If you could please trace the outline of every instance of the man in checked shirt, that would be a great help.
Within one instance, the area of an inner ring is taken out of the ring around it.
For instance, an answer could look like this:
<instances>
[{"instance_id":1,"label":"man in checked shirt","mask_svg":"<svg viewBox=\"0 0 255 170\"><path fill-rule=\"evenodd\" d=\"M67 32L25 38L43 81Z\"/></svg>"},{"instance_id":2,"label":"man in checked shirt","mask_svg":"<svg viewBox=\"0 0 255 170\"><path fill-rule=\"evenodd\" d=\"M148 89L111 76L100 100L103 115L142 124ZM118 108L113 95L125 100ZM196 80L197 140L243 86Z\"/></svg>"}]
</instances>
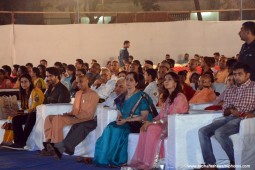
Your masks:
<instances>
[{"instance_id":1,"label":"man in checked shirt","mask_svg":"<svg viewBox=\"0 0 255 170\"><path fill-rule=\"evenodd\" d=\"M216 139L226 153L230 161L230 165L235 165L234 153L233 144L229 136L230 136L239 132L239 128L241 120L243 119L255 117L254 110L255 112L255 82L250 80L250 69L248 65L239 62L234 65L233 71L234 77L236 84L227 90L224 99L223 112L224 110L223 116L214 120L212 123L200 129L199 130L198 134L203 157L205 164L208 165L207 168L201 168L204 169L216 169L216 161L215 157L213 153L210 137L214 135ZM215 165L215 167L212 166Z\"/></svg>"}]
</instances>

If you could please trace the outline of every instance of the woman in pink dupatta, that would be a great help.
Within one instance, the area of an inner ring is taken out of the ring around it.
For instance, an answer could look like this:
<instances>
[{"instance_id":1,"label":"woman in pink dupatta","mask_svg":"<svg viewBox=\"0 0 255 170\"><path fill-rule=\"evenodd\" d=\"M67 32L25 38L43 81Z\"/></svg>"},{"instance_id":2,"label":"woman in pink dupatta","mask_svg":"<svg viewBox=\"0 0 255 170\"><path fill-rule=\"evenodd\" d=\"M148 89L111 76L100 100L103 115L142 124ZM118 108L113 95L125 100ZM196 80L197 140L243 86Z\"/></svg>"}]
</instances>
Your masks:
<instances>
[{"instance_id":1,"label":"woman in pink dupatta","mask_svg":"<svg viewBox=\"0 0 255 170\"><path fill-rule=\"evenodd\" d=\"M183 114L188 113L188 109L189 107L188 102L185 96L182 92L182 90L178 75L174 72L170 72L165 75L164 87L165 91L163 94L163 99L164 103L161 107L160 112L158 116L154 118L153 122L146 121L142 127L140 132L138 144L134 155L131 161L131 166L140 169L149 169L153 168L156 155L158 155L160 159L165 157L164 152L164 139L161 143L159 139L163 139L167 137L167 116L173 114Z\"/></svg>"}]
</instances>

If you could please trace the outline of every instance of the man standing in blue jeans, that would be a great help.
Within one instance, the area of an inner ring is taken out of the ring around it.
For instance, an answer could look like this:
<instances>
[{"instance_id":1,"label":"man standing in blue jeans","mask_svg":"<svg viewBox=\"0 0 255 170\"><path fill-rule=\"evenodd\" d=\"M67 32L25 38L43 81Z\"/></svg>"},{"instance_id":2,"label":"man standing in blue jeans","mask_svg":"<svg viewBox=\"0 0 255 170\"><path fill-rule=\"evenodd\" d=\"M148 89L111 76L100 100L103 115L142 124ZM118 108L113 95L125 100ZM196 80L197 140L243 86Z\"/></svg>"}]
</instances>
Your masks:
<instances>
[{"instance_id":1,"label":"man standing in blue jeans","mask_svg":"<svg viewBox=\"0 0 255 170\"><path fill-rule=\"evenodd\" d=\"M230 165L235 165L234 152L233 144L229 136L230 136L239 132L239 128L241 120L245 118L250 118L255 117L254 110L255 112L255 82L250 80L250 69L248 65L239 62L234 65L233 72L236 83L237 84L226 90L226 94L224 99L223 110L224 112L222 117L216 119L210 124L206 126L199 129L199 139L203 157L206 166L201 169L217 169L216 165L216 161L215 157L213 153L212 146L210 138L214 135L216 139L226 153L230 161Z\"/></svg>"}]
</instances>

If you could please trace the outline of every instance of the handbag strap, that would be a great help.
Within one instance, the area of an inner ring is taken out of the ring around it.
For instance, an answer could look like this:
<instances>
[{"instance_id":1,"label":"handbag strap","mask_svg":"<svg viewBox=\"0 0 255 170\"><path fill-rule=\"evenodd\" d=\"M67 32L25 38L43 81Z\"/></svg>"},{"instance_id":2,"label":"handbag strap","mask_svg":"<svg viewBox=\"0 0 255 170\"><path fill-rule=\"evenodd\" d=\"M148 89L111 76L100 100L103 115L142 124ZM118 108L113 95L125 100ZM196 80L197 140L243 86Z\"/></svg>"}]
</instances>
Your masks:
<instances>
[{"instance_id":1,"label":"handbag strap","mask_svg":"<svg viewBox=\"0 0 255 170\"><path fill-rule=\"evenodd\" d=\"M132 109L130 113L130 117L132 118L134 113L135 113L136 110L140 102L143 97L144 96L141 96Z\"/></svg>"},{"instance_id":2,"label":"handbag strap","mask_svg":"<svg viewBox=\"0 0 255 170\"><path fill-rule=\"evenodd\" d=\"M145 93L143 93L142 96L146 101L149 106L150 112L152 114L153 118L157 116L158 114L157 110L154 104L150 102L148 98L149 98L149 95Z\"/></svg>"}]
</instances>

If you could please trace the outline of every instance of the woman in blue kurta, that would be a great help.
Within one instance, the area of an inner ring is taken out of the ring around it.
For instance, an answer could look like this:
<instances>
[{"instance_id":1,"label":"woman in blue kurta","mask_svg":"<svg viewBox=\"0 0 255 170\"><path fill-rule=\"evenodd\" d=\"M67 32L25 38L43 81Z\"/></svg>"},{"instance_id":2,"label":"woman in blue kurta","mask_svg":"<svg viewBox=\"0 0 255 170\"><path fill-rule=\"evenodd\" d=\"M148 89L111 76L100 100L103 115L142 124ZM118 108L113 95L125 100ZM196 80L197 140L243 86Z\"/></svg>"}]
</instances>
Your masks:
<instances>
[{"instance_id":1,"label":"woman in blue kurta","mask_svg":"<svg viewBox=\"0 0 255 170\"><path fill-rule=\"evenodd\" d=\"M140 91L139 89L143 88L139 82L138 74L131 72L127 74L126 80L127 92L118 97L115 101L118 111L118 115L116 121L110 123L104 130L102 136L98 139L96 143L94 159L94 163L99 166L121 166L126 164L128 157L127 153L128 141L128 137L129 133L139 133L140 127L138 122L136 121L151 120L153 116L149 112L149 104L152 104L152 100L150 98L148 102L140 96L145 92ZM136 104L138 106L134 112L132 117L129 116ZM136 122L136 125L133 124Z\"/></svg>"}]
</instances>

